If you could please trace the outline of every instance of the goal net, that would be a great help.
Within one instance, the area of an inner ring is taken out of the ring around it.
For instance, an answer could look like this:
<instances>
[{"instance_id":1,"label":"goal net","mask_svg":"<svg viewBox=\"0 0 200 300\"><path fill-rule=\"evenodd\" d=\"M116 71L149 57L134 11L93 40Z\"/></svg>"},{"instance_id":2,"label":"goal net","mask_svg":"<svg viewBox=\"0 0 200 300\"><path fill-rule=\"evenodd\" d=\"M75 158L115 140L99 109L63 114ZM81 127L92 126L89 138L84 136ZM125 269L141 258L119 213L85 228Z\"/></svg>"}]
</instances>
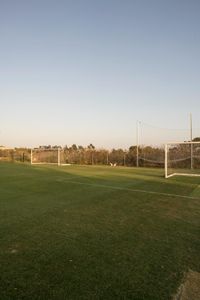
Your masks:
<instances>
[{"instance_id":1,"label":"goal net","mask_svg":"<svg viewBox=\"0 0 200 300\"><path fill-rule=\"evenodd\" d=\"M182 143L169 143L165 145L165 177L168 178L175 175L192 176L200 176L200 142L184 142Z\"/></svg>"},{"instance_id":2,"label":"goal net","mask_svg":"<svg viewBox=\"0 0 200 300\"><path fill-rule=\"evenodd\" d=\"M155 167L164 168L165 158L165 153L164 148L166 141L174 142L187 140L190 136L190 132L188 128L182 129L178 129L158 127L150 124L145 123L141 121L137 121L137 142L138 146L137 153L137 165L141 167Z\"/></svg>"},{"instance_id":3,"label":"goal net","mask_svg":"<svg viewBox=\"0 0 200 300\"><path fill-rule=\"evenodd\" d=\"M31 164L55 164L59 165L59 161L60 153L59 149L32 149L31 152Z\"/></svg>"},{"instance_id":4,"label":"goal net","mask_svg":"<svg viewBox=\"0 0 200 300\"><path fill-rule=\"evenodd\" d=\"M58 155L59 155L58 160L58 164L61 166L70 165L71 163L70 157L69 155L69 151L65 149L60 149Z\"/></svg>"}]
</instances>

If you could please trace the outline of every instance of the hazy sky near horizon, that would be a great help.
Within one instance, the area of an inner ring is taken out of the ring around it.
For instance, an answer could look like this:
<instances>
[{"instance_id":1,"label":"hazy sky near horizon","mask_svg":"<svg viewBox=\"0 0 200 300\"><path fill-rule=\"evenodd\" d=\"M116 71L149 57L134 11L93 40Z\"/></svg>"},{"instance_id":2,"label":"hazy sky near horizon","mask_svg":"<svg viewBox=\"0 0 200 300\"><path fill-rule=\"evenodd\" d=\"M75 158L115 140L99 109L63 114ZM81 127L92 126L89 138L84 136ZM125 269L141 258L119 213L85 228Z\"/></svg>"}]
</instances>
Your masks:
<instances>
[{"instance_id":1,"label":"hazy sky near horizon","mask_svg":"<svg viewBox=\"0 0 200 300\"><path fill-rule=\"evenodd\" d=\"M84 145L91 143L98 147L128 147L136 142L136 121L140 120L156 127L167 128L187 128L189 124L189 113L193 113L194 127L199 129L200 109L200 0L194 0L74 0L0 0L0 145L15 146L35 146L43 144L71 145L73 143ZM162 140L179 139L184 131L172 131L168 134L156 129L150 131L147 127L142 132L144 141L147 137L150 143L158 143Z\"/></svg>"}]
</instances>

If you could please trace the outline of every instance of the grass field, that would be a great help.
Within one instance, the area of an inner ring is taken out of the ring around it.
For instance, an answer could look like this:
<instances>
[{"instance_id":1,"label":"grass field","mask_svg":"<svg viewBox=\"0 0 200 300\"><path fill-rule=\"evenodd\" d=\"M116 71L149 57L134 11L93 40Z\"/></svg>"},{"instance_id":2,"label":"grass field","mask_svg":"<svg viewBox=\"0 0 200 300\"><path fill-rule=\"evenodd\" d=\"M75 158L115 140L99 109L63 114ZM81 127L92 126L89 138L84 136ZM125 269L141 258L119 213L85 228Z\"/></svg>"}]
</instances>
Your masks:
<instances>
[{"instance_id":1,"label":"grass field","mask_svg":"<svg viewBox=\"0 0 200 300\"><path fill-rule=\"evenodd\" d=\"M185 272L191 269L200 273L200 178L174 177L166 180L163 176L163 170L155 169L118 168L87 166L69 166L65 167L47 166L34 166L19 164L0 163L0 299L4 300L27 299L56 299L60 300L67 299L153 299L170 299L180 284Z\"/></svg>"}]
</instances>

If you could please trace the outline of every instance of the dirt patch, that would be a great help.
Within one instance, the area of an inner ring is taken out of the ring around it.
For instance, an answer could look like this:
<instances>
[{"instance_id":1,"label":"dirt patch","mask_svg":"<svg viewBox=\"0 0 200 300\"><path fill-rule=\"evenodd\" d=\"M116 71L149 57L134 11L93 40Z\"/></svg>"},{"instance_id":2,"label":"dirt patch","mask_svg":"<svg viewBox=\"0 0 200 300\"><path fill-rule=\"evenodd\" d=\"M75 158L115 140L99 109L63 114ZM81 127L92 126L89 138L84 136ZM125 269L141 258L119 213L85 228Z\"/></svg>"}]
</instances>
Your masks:
<instances>
[{"instance_id":1,"label":"dirt patch","mask_svg":"<svg viewBox=\"0 0 200 300\"><path fill-rule=\"evenodd\" d=\"M190 270L184 277L183 283L182 283L178 289L177 294L174 296L173 296L172 300L200 300L200 273Z\"/></svg>"},{"instance_id":2,"label":"dirt patch","mask_svg":"<svg viewBox=\"0 0 200 300\"><path fill-rule=\"evenodd\" d=\"M16 243L12 245L9 249L9 253L14 254L19 252L20 246L18 243Z\"/></svg>"},{"instance_id":3,"label":"dirt patch","mask_svg":"<svg viewBox=\"0 0 200 300\"><path fill-rule=\"evenodd\" d=\"M13 254L14 254L18 252L18 250L17 249L13 249L9 252Z\"/></svg>"}]
</instances>

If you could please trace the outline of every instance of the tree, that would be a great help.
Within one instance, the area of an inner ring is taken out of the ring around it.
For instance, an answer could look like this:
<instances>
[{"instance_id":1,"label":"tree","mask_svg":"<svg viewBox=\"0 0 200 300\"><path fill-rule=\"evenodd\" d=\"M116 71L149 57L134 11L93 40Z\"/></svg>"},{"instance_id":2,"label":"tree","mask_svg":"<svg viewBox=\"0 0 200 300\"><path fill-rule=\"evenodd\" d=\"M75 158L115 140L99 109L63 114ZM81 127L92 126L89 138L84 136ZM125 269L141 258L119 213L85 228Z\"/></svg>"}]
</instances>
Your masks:
<instances>
[{"instance_id":1,"label":"tree","mask_svg":"<svg viewBox=\"0 0 200 300\"><path fill-rule=\"evenodd\" d=\"M80 145L78 146L78 150L83 151L84 149L84 147Z\"/></svg>"},{"instance_id":2,"label":"tree","mask_svg":"<svg viewBox=\"0 0 200 300\"><path fill-rule=\"evenodd\" d=\"M76 144L73 144L71 147L71 148L73 151L77 151L78 148L77 148Z\"/></svg>"},{"instance_id":3,"label":"tree","mask_svg":"<svg viewBox=\"0 0 200 300\"><path fill-rule=\"evenodd\" d=\"M112 163L117 163L119 165L123 165L124 163L124 151L121 149L112 149L112 150L109 155L109 161Z\"/></svg>"},{"instance_id":4,"label":"tree","mask_svg":"<svg viewBox=\"0 0 200 300\"><path fill-rule=\"evenodd\" d=\"M200 137L195 137L193 140L193 142L200 142Z\"/></svg>"},{"instance_id":5,"label":"tree","mask_svg":"<svg viewBox=\"0 0 200 300\"><path fill-rule=\"evenodd\" d=\"M87 148L91 150L94 150L95 148L95 147L92 143L88 145Z\"/></svg>"}]
</instances>

